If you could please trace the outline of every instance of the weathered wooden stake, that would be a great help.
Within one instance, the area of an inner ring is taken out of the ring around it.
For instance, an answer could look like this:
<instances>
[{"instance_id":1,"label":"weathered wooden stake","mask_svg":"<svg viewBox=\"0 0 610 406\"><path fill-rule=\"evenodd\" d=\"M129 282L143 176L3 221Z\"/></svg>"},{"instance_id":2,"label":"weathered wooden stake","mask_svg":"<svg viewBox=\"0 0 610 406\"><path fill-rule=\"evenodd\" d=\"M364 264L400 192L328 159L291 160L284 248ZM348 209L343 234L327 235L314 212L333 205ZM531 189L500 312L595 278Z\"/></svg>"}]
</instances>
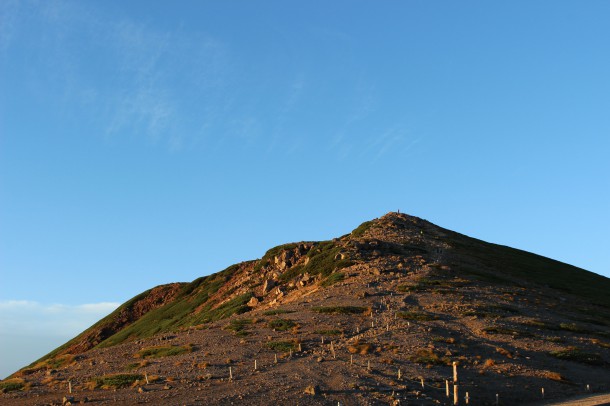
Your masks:
<instances>
[{"instance_id":1,"label":"weathered wooden stake","mask_svg":"<svg viewBox=\"0 0 610 406\"><path fill-rule=\"evenodd\" d=\"M496 394L496 404L495 402L496 406L500 405L499 404L499 394Z\"/></svg>"},{"instance_id":2,"label":"weathered wooden stake","mask_svg":"<svg viewBox=\"0 0 610 406\"><path fill-rule=\"evenodd\" d=\"M371 370L370 365L370 361L371 360L367 361L367 370L370 371Z\"/></svg>"},{"instance_id":3,"label":"weathered wooden stake","mask_svg":"<svg viewBox=\"0 0 610 406\"><path fill-rule=\"evenodd\" d=\"M68 381L68 386L69 392L71 395L72 391L72 388L71 381Z\"/></svg>"},{"instance_id":4,"label":"weathered wooden stake","mask_svg":"<svg viewBox=\"0 0 610 406\"><path fill-rule=\"evenodd\" d=\"M394 320L398 319L397 318L397 314L395 311L394 316Z\"/></svg>"},{"instance_id":5,"label":"weathered wooden stake","mask_svg":"<svg viewBox=\"0 0 610 406\"><path fill-rule=\"evenodd\" d=\"M426 388L424 386L424 379L422 378L420 378L420 380L422 388L422 389Z\"/></svg>"},{"instance_id":6,"label":"weathered wooden stake","mask_svg":"<svg viewBox=\"0 0 610 406\"><path fill-rule=\"evenodd\" d=\"M358 335L360 332L359 326L357 326L356 330Z\"/></svg>"},{"instance_id":7,"label":"weathered wooden stake","mask_svg":"<svg viewBox=\"0 0 610 406\"><path fill-rule=\"evenodd\" d=\"M400 380L401 378L401 371L399 367L397 374L397 379Z\"/></svg>"},{"instance_id":8,"label":"weathered wooden stake","mask_svg":"<svg viewBox=\"0 0 610 406\"><path fill-rule=\"evenodd\" d=\"M545 396L545 392L544 388L545 387L541 388L541 393L543 400Z\"/></svg>"},{"instance_id":9,"label":"weathered wooden stake","mask_svg":"<svg viewBox=\"0 0 610 406\"><path fill-rule=\"evenodd\" d=\"M321 339L321 343L324 344L324 336L322 336Z\"/></svg>"},{"instance_id":10,"label":"weathered wooden stake","mask_svg":"<svg viewBox=\"0 0 610 406\"><path fill-rule=\"evenodd\" d=\"M446 397L449 398L450 396L449 382L450 381L446 380Z\"/></svg>"},{"instance_id":11,"label":"weathered wooden stake","mask_svg":"<svg viewBox=\"0 0 610 406\"><path fill-rule=\"evenodd\" d=\"M590 391L590 386L588 383L586 386L586 390L589 391Z\"/></svg>"},{"instance_id":12,"label":"weathered wooden stake","mask_svg":"<svg viewBox=\"0 0 610 406\"><path fill-rule=\"evenodd\" d=\"M330 347L333 357L333 359L336 359L336 356L333 343L331 340Z\"/></svg>"},{"instance_id":13,"label":"weathered wooden stake","mask_svg":"<svg viewBox=\"0 0 610 406\"><path fill-rule=\"evenodd\" d=\"M229 367L229 374L230 376L229 377L231 381L233 379L232 368L232 367Z\"/></svg>"},{"instance_id":14,"label":"weathered wooden stake","mask_svg":"<svg viewBox=\"0 0 610 406\"><path fill-rule=\"evenodd\" d=\"M274 363L276 363L277 365L278 361L277 354L274 354Z\"/></svg>"},{"instance_id":15,"label":"weathered wooden stake","mask_svg":"<svg viewBox=\"0 0 610 406\"><path fill-rule=\"evenodd\" d=\"M145 374L145 380L148 385L149 383L148 377L146 371Z\"/></svg>"},{"instance_id":16,"label":"weathered wooden stake","mask_svg":"<svg viewBox=\"0 0 610 406\"><path fill-rule=\"evenodd\" d=\"M353 355L350 355L350 365L353 365Z\"/></svg>"},{"instance_id":17,"label":"weathered wooden stake","mask_svg":"<svg viewBox=\"0 0 610 406\"><path fill-rule=\"evenodd\" d=\"M255 358L254 363L254 369L256 372L257 368L257 361Z\"/></svg>"},{"instance_id":18,"label":"weathered wooden stake","mask_svg":"<svg viewBox=\"0 0 610 406\"><path fill-rule=\"evenodd\" d=\"M459 389L457 384L454 384L453 387L453 403L454 405L458 405L459 403L458 389Z\"/></svg>"},{"instance_id":19,"label":"weathered wooden stake","mask_svg":"<svg viewBox=\"0 0 610 406\"><path fill-rule=\"evenodd\" d=\"M371 321L371 328L374 328L374 321Z\"/></svg>"},{"instance_id":20,"label":"weathered wooden stake","mask_svg":"<svg viewBox=\"0 0 610 406\"><path fill-rule=\"evenodd\" d=\"M458 375L457 368L457 364L455 361L452 363L453 369L453 381L454 385L458 383Z\"/></svg>"},{"instance_id":21,"label":"weathered wooden stake","mask_svg":"<svg viewBox=\"0 0 610 406\"><path fill-rule=\"evenodd\" d=\"M299 344L299 348L298 346L299 352L302 352L302 347L300 342Z\"/></svg>"},{"instance_id":22,"label":"weathered wooden stake","mask_svg":"<svg viewBox=\"0 0 610 406\"><path fill-rule=\"evenodd\" d=\"M386 331L389 331L389 323L387 323L386 327Z\"/></svg>"},{"instance_id":23,"label":"weathered wooden stake","mask_svg":"<svg viewBox=\"0 0 610 406\"><path fill-rule=\"evenodd\" d=\"M466 404L469 404L469 394L470 393L466 392L465 401Z\"/></svg>"}]
</instances>

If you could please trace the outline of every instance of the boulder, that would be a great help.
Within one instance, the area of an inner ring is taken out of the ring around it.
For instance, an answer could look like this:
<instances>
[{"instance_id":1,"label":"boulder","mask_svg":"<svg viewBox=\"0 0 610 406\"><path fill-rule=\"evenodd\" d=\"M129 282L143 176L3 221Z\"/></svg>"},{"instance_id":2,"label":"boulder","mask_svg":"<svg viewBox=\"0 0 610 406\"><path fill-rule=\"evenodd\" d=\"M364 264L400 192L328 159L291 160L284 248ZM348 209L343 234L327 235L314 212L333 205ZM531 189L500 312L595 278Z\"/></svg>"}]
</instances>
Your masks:
<instances>
[{"instance_id":1,"label":"boulder","mask_svg":"<svg viewBox=\"0 0 610 406\"><path fill-rule=\"evenodd\" d=\"M265 280L265 282L263 284L263 294L265 294L269 292L276 284L275 281L268 279L270 280Z\"/></svg>"},{"instance_id":2,"label":"boulder","mask_svg":"<svg viewBox=\"0 0 610 406\"><path fill-rule=\"evenodd\" d=\"M253 296L247 304L248 307L257 307L260 303L259 299Z\"/></svg>"},{"instance_id":3,"label":"boulder","mask_svg":"<svg viewBox=\"0 0 610 406\"><path fill-rule=\"evenodd\" d=\"M303 393L314 396L319 395L320 391L319 386L315 385L311 385L307 387L306 387Z\"/></svg>"}]
</instances>

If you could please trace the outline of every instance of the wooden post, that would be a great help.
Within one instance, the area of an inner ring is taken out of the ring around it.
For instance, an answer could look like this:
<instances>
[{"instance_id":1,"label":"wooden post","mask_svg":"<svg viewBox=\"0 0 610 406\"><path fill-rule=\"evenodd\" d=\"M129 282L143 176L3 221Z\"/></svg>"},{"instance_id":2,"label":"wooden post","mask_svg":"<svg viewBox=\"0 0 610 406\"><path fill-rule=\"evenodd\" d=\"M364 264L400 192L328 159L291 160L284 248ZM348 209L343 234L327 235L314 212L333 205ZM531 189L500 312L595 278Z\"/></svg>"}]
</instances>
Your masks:
<instances>
[{"instance_id":1,"label":"wooden post","mask_svg":"<svg viewBox=\"0 0 610 406\"><path fill-rule=\"evenodd\" d=\"M72 387L70 379L68 382L68 387L70 395L72 392Z\"/></svg>"},{"instance_id":2,"label":"wooden post","mask_svg":"<svg viewBox=\"0 0 610 406\"><path fill-rule=\"evenodd\" d=\"M457 364L455 361L452 363L453 369L453 381L454 385L457 384L458 384L458 375L457 368Z\"/></svg>"},{"instance_id":3,"label":"wooden post","mask_svg":"<svg viewBox=\"0 0 610 406\"><path fill-rule=\"evenodd\" d=\"M257 368L257 361L255 358L254 363L254 369L256 372Z\"/></svg>"},{"instance_id":4,"label":"wooden post","mask_svg":"<svg viewBox=\"0 0 610 406\"><path fill-rule=\"evenodd\" d=\"M449 382L450 381L446 380L446 397L449 398L450 396Z\"/></svg>"},{"instance_id":5,"label":"wooden post","mask_svg":"<svg viewBox=\"0 0 610 406\"><path fill-rule=\"evenodd\" d=\"M300 342L299 344L299 348L298 346L299 352L302 352L302 347Z\"/></svg>"},{"instance_id":6,"label":"wooden post","mask_svg":"<svg viewBox=\"0 0 610 406\"><path fill-rule=\"evenodd\" d=\"M231 381L233 379L232 368L233 367L229 367L229 377Z\"/></svg>"},{"instance_id":7,"label":"wooden post","mask_svg":"<svg viewBox=\"0 0 610 406\"><path fill-rule=\"evenodd\" d=\"M424 379L422 378L420 378L420 380L422 388L423 389L425 388L424 383Z\"/></svg>"},{"instance_id":8,"label":"wooden post","mask_svg":"<svg viewBox=\"0 0 610 406\"><path fill-rule=\"evenodd\" d=\"M586 391L589 392L590 390L590 386L588 383L586 386Z\"/></svg>"},{"instance_id":9,"label":"wooden post","mask_svg":"<svg viewBox=\"0 0 610 406\"><path fill-rule=\"evenodd\" d=\"M386 331L389 331L389 323L387 323L386 326Z\"/></svg>"},{"instance_id":10,"label":"wooden post","mask_svg":"<svg viewBox=\"0 0 610 406\"><path fill-rule=\"evenodd\" d=\"M358 335L360 332L359 326L357 326L356 331Z\"/></svg>"},{"instance_id":11,"label":"wooden post","mask_svg":"<svg viewBox=\"0 0 610 406\"><path fill-rule=\"evenodd\" d=\"M367 363L367 370L370 371L371 370L370 365L370 359Z\"/></svg>"},{"instance_id":12,"label":"wooden post","mask_svg":"<svg viewBox=\"0 0 610 406\"><path fill-rule=\"evenodd\" d=\"M496 394L496 404L495 402L496 406L500 405L499 404L499 394Z\"/></svg>"},{"instance_id":13,"label":"wooden post","mask_svg":"<svg viewBox=\"0 0 610 406\"><path fill-rule=\"evenodd\" d=\"M458 385L456 384L454 384L453 387L453 403L454 405L458 405L459 403L458 389Z\"/></svg>"},{"instance_id":14,"label":"wooden post","mask_svg":"<svg viewBox=\"0 0 610 406\"><path fill-rule=\"evenodd\" d=\"M322 336L321 339L321 343L324 344L324 336Z\"/></svg>"},{"instance_id":15,"label":"wooden post","mask_svg":"<svg viewBox=\"0 0 610 406\"><path fill-rule=\"evenodd\" d=\"M371 328L374 328L374 321L371 321Z\"/></svg>"},{"instance_id":16,"label":"wooden post","mask_svg":"<svg viewBox=\"0 0 610 406\"><path fill-rule=\"evenodd\" d=\"M331 340L330 348L333 356L333 359L336 359L336 356L333 343Z\"/></svg>"},{"instance_id":17,"label":"wooden post","mask_svg":"<svg viewBox=\"0 0 610 406\"><path fill-rule=\"evenodd\" d=\"M145 374L145 380L148 385L149 383L148 377L146 371Z\"/></svg>"},{"instance_id":18,"label":"wooden post","mask_svg":"<svg viewBox=\"0 0 610 406\"><path fill-rule=\"evenodd\" d=\"M278 353L274 354L274 363L276 363L277 365L278 361L277 354Z\"/></svg>"},{"instance_id":19,"label":"wooden post","mask_svg":"<svg viewBox=\"0 0 610 406\"><path fill-rule=\"evenodd\" d=\"M350 365L353 365L353 355L350 355Z\"/></svg>"},{"instance_id":20,"label":"wooden post","mask_svg":"<svg viewBox=\"0 0 610 406\"><path fill-rule=\"evenodd\" d=\"M401 380L401 370L399 367L397 374L397 379L400 380Z\"/></svg>"},{"instance_id":21,"label":"wooden post","mask_svg":"<svg viewBox=\"0 0 610 406\"><path fill-rule=\"evenodd\" d=\"M544 388L545 387L541 388L541 393L543 400L545 396L545 392Z\"/></svg>"},{"instance_id":22,"label":"wooden post","mask_svg":"<svg viewBox=\"0 0 610 406\"><path fill-rule=\"evenodd\" d=\"M465 401L466 404L469 404L469 394L470 393L466 392Z\"/></svg>"}]
</instances>

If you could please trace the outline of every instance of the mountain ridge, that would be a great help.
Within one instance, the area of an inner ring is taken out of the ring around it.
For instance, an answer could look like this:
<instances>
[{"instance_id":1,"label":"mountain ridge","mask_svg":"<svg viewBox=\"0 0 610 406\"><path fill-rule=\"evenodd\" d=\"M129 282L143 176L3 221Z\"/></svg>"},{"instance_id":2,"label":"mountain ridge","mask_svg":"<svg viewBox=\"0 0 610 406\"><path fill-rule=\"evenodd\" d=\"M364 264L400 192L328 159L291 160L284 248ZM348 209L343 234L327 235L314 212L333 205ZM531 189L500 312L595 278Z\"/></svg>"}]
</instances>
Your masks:
<instances>
[{"instance_id":1,"label":"mountain ridge","mask_svg":"<svg viewBox=\"0 0 610 406\"><path fill-rule=\"evenodd\" d=\"M511 366L502 373L520 379L517 372L524 368L530 379L550 379L558 393L572 394L567 386L590 373L577 367L574 376L545 368L545 363L579 362L589 368L608 370L610 356L606 340L610 338L610 279L542 256L472 238L405 214L391 212L381 217L363 223L350 233L330 240L289 243L271 248L259 259L232 265L224 270L192 281L157 286L138 295L73 339L14 375L15 379L32 379L58 367L72 371L81 359L103 356L110 359L116 351L136 352L139 347L171 341L181 342L183 350L194 358L218 334L227 329L238 335L262 337L266 332L293 331L294 339L312 348L311 355L327 353L314 348L315 325L335 320L342 327L323 331L342 331L336 348L345 350L364 340L382 353L389 351L388 368L395 364L414 372L422 362L436 372L453 357L466 365L472 372L485 373L491 366L483 368L474 350L489 353L488 342L497 342ZM386 340L391 326L407 331L418 330L415 338L407 334ZM532 347L548 354L536 356L536 367L528 366L528 359L518 353L532 353ZM381 320L388 326L385 332L373 321L369 329L363 322L365 315ZM259 352L267 347L253 341L243 345ZM384 398L365 391L357 395L369 400ZM240 320L267 320L267 326L252 322L240 325ZM241 351L235 343L227 352ZM277 317L284 312L293 315L289 318ZM307 368L327 368L314 363ZM361 326L355 332L350 323ZM330 309L328 314L320 313L320 309ZM401 348L396 354L389 347ZM438 347L446 348L444 356ZM554 351L560 355L548 357Z\"/></svg>"}]
</instances>

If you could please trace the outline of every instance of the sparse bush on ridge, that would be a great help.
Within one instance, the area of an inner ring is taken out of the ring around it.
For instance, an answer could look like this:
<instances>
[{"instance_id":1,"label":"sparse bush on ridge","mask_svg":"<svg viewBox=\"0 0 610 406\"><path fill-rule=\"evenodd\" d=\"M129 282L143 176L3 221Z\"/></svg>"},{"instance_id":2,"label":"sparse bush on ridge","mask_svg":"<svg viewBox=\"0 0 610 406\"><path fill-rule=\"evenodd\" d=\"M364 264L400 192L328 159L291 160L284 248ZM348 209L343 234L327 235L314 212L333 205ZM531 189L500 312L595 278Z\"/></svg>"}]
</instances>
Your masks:
<instances>
[{"instance_id":1,"label":"sparse bush on ridge","mask_svg":"<svg viewBox=\"0 0 610 406\"><path fill-rule=\"evenodd\" d=\"M295 351L297 348L297 343L293 341L272 341L266 343L266 346L275 351L280 352L288 352L292 350Z\"/></svg>"},{"instance_id":2,"label":"sparse bush on ridge","mask_svg":"<svg viewBox=\"0 0 610 406\"><path fill-rule=\"evenodd\" d=\"M99 388L106 389L117 389L131 386L137 382L143 380L144 376L140 374L112 374L94 378L91 382L91 389Z\"/></svg>"},{"instance_id":3,"label":"sparse bush on ridge","mask_svg":"<svg viewBox=\"0 0 610 406\"><path fill-rule=\"evenodd\" d=\"M0 381L0 391L4 393L4 392L8 392L27 389L26 388L26 381L20 378L11 378L4 380Z\"/></svg>"},{"instance_id":4,"label":"sparse bush on ridge","mask_svg":"<svg viewBox=\"0 0 610 406\"><path fill-rule=\"evenodd\" d=\"M557 351L553 351L549 353L552 356L559 359L573 361L587 364L592 365L603 365L604 363L602 357L598 354L585 352L575 347L569 347L565 349Z\"/></svg>"},{"instance_id":5,"label":"sparse bush on ridge","mask_svg":"<svg viewBox=\"0 0 610 406\"><path fill-rule=\"evenodd\" d=\"M285 319L273 319L275 320L271 320L268 324L269 328L271 328L278 331L286 331L290 329L296 325L296 324L293 320Z\"/></svg>"}]
</instances>

